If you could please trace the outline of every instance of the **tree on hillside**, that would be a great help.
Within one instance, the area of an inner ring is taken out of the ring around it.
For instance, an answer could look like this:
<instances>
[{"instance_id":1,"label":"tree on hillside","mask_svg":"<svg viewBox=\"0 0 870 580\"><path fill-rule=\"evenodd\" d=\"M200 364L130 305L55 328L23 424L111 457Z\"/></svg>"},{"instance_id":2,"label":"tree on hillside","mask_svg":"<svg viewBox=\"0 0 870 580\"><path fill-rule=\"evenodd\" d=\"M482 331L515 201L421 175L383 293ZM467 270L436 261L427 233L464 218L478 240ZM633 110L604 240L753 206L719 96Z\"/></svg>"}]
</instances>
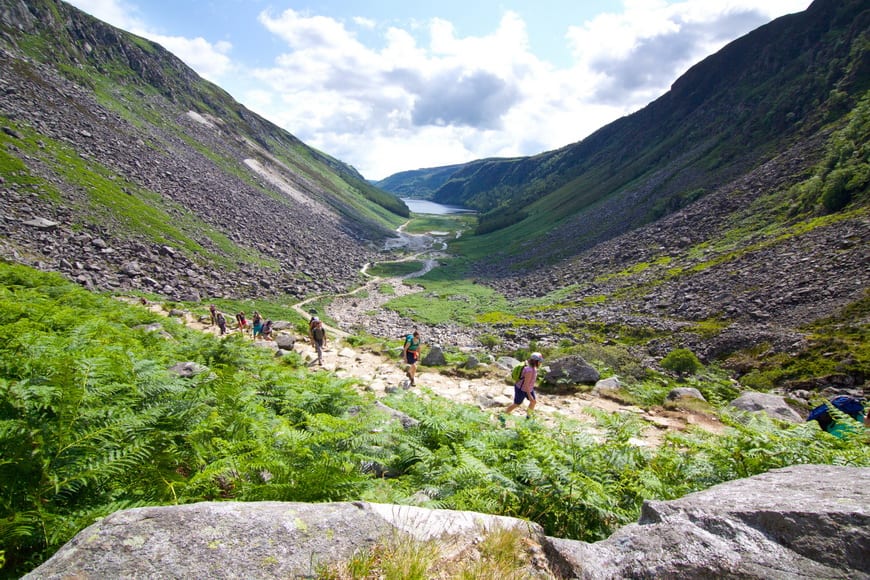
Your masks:
<instances>
[{"instance_id":1,"label":"tree on hillside","mask_svg":"<svg viewBox=\"0 0 870 580\"><path fill-rule=\"evenodd\" d=\"M676 373L681 378L687 374L693 374L703 367L702 363L691 350L683 348L679 348L673 350L664 357L661 362L662 368Z\"/></svg>"}]
</instances>

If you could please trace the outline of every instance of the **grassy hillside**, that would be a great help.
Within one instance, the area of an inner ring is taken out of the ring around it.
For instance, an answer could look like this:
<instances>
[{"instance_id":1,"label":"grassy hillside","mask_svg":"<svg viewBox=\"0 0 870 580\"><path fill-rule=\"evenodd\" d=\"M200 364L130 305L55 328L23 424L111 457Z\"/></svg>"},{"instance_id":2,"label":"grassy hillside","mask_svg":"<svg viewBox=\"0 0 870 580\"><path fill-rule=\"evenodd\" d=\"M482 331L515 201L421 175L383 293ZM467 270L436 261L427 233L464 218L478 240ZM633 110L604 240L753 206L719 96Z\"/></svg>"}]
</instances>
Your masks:
<instances>
[{"instance_id":1,"label":"grassy hillside","mask_svg":"<svg viewBox=\"0 0 870 580\"><path fill-rule=\"evenodd\" d=\"M380 206L400 216L407 217L407 209L401 202L368 184L352 167L309 147L288 133L246 109L220 88L201 78L173 55L153 42L107 25L63 3L50 0L36 0L26 5L40 23L27 22L27 35L14 28L27 20L10 18L4 29L16 40L16 48L29 57L56 68L72 80L92 88L107 108L135 122L172 123L148 104L148 95L159 95L181 107L220 119L223 128L239 139L248 138L287 163L294 171L323 184L325 190L338 198L347 196L356 210L367 207L352 198L357 197ZM175 127L179 137L185 138L183 128ZM18 12L10 6L12 15Z\"/></svg>"}]
</instances>

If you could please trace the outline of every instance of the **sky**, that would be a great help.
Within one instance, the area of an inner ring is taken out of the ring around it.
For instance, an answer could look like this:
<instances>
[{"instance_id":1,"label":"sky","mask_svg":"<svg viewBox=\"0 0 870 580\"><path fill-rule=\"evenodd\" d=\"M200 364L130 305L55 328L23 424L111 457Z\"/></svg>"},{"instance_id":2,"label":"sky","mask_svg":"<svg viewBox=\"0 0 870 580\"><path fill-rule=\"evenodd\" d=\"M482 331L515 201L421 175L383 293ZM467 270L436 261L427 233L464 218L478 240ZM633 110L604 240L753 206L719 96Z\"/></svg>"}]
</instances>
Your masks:
<instances>
[{"instance_id":1,"label":"sky","mask_svg":"<svg viewBox=\"0 0 870 580\"><path fill-rule=\"evenodd\" d=\"M463 163L480 158L530 156L578 141L606 124L639 109L664 94L681 74L731 41L780 16L807 9L810 0L440 0L436 2L388 0L66 0L71 4L110 24L159 43L208 80L223 88L242 104L316 148L356 168L365 178L379 180L401 171Z\"/></svg>"}]
</instances>

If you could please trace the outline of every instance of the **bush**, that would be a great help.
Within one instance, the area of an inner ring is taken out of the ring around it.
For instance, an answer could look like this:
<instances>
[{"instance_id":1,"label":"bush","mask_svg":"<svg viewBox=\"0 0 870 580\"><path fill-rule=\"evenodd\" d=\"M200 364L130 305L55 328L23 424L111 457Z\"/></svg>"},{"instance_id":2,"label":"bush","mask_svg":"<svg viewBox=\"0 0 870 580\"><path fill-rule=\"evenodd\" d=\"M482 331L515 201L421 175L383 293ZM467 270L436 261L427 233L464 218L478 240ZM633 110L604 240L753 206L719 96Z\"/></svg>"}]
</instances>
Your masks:
<instances>
[{"instance_id":1,"label":"bush","mask_svg":"<svg viewBox=\"0 0 870 580\"><path fill-rule=\"evenodd\" d=\"M681 376L688 374L693 374L702 368L703 365L694 353L688 349L680 348L672 351L662 359L661 364L662 368L676 373Z\"/></svg>"}]
</instances>

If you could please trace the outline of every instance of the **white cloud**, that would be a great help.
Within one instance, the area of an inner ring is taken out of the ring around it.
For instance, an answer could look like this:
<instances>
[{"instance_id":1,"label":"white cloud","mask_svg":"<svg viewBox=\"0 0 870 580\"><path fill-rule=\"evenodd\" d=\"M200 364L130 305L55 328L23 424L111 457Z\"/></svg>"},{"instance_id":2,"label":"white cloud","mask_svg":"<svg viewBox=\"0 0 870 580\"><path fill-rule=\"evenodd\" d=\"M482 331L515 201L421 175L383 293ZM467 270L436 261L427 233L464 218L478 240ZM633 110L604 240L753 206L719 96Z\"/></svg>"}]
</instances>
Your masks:
<instances>
[{"instance_id":1,"label":"white cloud","mask_svg":"<svg viewBox=\"0 0 870 580\"><path fill-rule=\"evenodd\" d=\"M578 73L597 77L594 101L634 106L645 104L665 92L673 80L706 56L717 51L730 41L767 22L776 14L804 9L809 2L801 0L782 0L763 3L744 0L707 0L703 2L687 1L670 3L659 0L626 0L623 12L601 14L582 25L569 27L566 38L572 50Z\"/></svg>"},{"instance_id":2,"label":"white cloud","mask_svg":"<svg viewBox=\"0 0 870 580\"><path fill-rule=\"evenodd\" d=\"M251 68L231 59L231 44L203 39L160 35L142 25L133 6L120 0L73 0L76 5L113 24L159 42L207 78L231 91L250 107L313 146L357 167L367 178L380 178L405 169L463 162L484 157L530 155L578 141L596 129L660 96L689 66L777 14L805 10L809 0L681 0L624 0L622 12L601 15L552 33L562 37L575 62L569 68L558 68L532 54L526 24L517 13L505 11L495 31L481 36L460 36L451 22L440 18L387 25L363 16L342 20L288 9L280 13L260 12L258 21L284 48L267 67ZM369 45L374 36L379 46Z\"/></svg>"},{"instance_id":3,"label":"white cloud","mask_svg":"<svg viewBox=\"0 0 870 580\"><path fill-rule=\"evenodd\" d=\"M379 50L368 48L340 21L287 10L276 16L262 12L259 20L271 32L287 42L289 50L276 59L272 68L251 71L259 80L281 94L280 105L274 103L267 115L310 144L348 161L369 176L379 178L408 167L407 163L439 164L466 161L480 156L480 150L468 150L465 143L482 142L487 155L515 153L516 139L512 132L505 132L504 120L535 91L524 87L538 84L536 76L549 68L530 53L524 24L515 13L506 12L497 30L485 37L458 37L450 23L436 18L429 23L427 46L420 46L412 33L392 26L383 32L384 47ZM340 151L349 151L350 157L342 157ZM487 139L473 138L483 132Z\"/></svg>"},{"instance_id":4,"label":"white cloud","mask_svg":"<svg viewBox=\"0 0 870 580\"><path fill-rule=\"evenodd\" d=\"M223 41L212 43L200 37L194 38L187 38L175 36L164 36L144 31L133 32L161 45L182 60L202 77L219 84L222 78L234 69L229 53L232 48L231 43Z\"/></svg>"}]
</instances>

